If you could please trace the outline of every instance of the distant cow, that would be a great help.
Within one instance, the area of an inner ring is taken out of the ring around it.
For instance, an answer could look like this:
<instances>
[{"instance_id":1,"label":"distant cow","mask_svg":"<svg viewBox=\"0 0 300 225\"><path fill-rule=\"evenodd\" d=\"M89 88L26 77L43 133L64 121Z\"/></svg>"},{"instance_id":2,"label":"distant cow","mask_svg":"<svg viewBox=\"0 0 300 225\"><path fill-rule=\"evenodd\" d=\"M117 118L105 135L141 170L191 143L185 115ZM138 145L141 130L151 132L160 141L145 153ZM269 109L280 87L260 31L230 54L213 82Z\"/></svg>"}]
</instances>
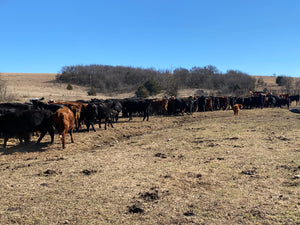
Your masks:
<instances>
[{"instance_id":1,"label":"distant cow","mask_svg":"<svg viewBox=\"0 0 300 225\"><path fill-rule=\"evenodd\" d=\"M213 111L213 105L212 98L210 97L206 97L205 111Z\"/></svg>"},{"instance_id":2,"label":"distant cow","mask_svg":"<svg viewBox=\"0 0 300 225\"><path fill-rule=\"evenodd\" d=\"M147 99L137 99L134 98L130 99L124 99L122 102L122 107L123 105L122 111L122 115L125 116L129 116L129 120L132 120L132 114L135 113L139 113L143 114L143 122L147 117L147 121L149 121L149 114L151 106L151 100Z\"/></svg>"},{"instance_id":3,"label":"distant cow","mask_svg":"<svg viewBox=\"0 0 300 225\"><path fill-rule=\"evenodd\" d=\"M168 107L167 107L169 116L170 115L177 115L179 114L184 115L184 112L191 113L192 113L193 109L194 102L196 101L193 96L188 97L184 98L177 98L173 96L169 98L168 103Z\"/></svg>"},{"instance_id":4,"label":"distant cow","mask_svg":"<svg viewBox=\"0 0 300 225\"><path fill-rule=\"evenodd\" d=\"M96 104L91 102L85 107L84 112L84 120L87 127L87 130L89 133L90 125L95 133L96 131L94 127L94 123L96 123L98 116L98 108Z\"/></svg>"},{"instance_id":5,"label":"distant cow","mask_svg":"<svg viewBox=\"0 0 300 225\"><path fill-rule=\"evenodd\" d=\"M196 111L200 112L204 112L205 111L206 101L206 97L204 96L198 96L197 101L197 106L198 110Z\"/></svg>"},{"instance_id":6,"label":"distant cow","mask_svg":"<svg viewBox=\"0 0 300 225\"><path fill-rule=\"evenodd\" d=\"M221 96L223 97L219 97L219 103L220 109L226 110L229 106L229 98L226 96Z\"/></svg>"},{"instance_id":7,"label":"distant cow","mask_svg":"<svg viewBox=\"0 0 300 225\"><path fill-rule=\"evenodd\" d=\"M291 95L293 96L289 96L289 98L292 104L293 101L295 101L297 106L299 103L299 95Z\"/></svg>"},{"instance_id":8,"label":"distant cow","mask_svg":"<svg viewBox=\"0 0 300 225\"><path fill-rule=\"evenodd\" d=\"M239 115L239 111L241 110L242 106L241 104L235 104L234 106L233 104L233 108L232 106L234 113L234 115L237 116Z\"/></svg>"},{"instance_id":9,"label":"distant cow","mask_svg":"<svg viewBox=\"0 0 300 225\"><path fill-rule=\"evenodd\" d=\"M81 117L83 114L84 107L84 103L80 102L70 101L51 101L48 103L53 104L61 104L68 107L72 111L74 115L75 123L76 130L79 130L81 125L81 123L80 123L83 119Z\"/></svg>"},{"instance_id":10,"label":"distant cow","mask_svg":"<svg viewBox=\"0 0 300 225\"><path fill-rule=\"evenodd\" d=\"M0 131L1 135L4 139L4 143L3 147L5 150L7 143L8 139L14 137L19 138L20 141L24 140L26 144L30 141L30 137L32 132L39 131L41 134L37 142L38 144L46 134L48 131L51 137L51 145L54 140L54 134L52 118L52 112L48 110L37 110L33 109L31 110L25 110L14 112L8 113L4 115L0 116Z\"/></svg>"},{"instance_id":11,"label":"distant cow","mask_svg":"<svg viewBox=\"0 0 300 225\"><path fill-rule=\"evenodd\" d=\"M167 114L168 100L166 99L153 99L151 102L151 107L152 113L161 114L166 115Z\"/></svg>"},{"instance_id":12,"label":"distant cow","mask_svg":"<svg viewBox=\"0 0 300 225\"><path fill-rule=\"evenodd\" d=\"M112 113L111 118L113 122L118 122L120 112L122 111L122 105L120 101L121 100L115 99L111 99L110 101L112 102L111 107L112 111L113 109Z\"/></svg>"},{"instance_id":13,"label":"distant cow","mask_svg":"<svg viewBox=\"0 0 300 225\"><path fill-rule=\"evenodd\" d=\"M194 103L197 99L197 98L193 96L188 96L190 97L186 97L180 98L181 104L183 108L183 111L187 113L192 114L193 110L193 107Z\"/></svg>"},{"instance_id":14,"label":"distant cow","mask_svg":"<svg viewBox=\"0 0 300 225\"><path fill-rule=\"evenodd\" d=\"M64 150L65 146L65 137L68 131L70 134L71 138L71 142L74 143L73 131L74 127L75 120L73 112L67 107L65 107L58 109L53 115L53 122L56 129L61 137L62 147Z\"/></svg>"},{"instance_id":15,"label":"distant cow","mask_svg":"<svg viewBox=\"0 0 300 225\"><path fill-rule=\"evenodd\" d=\"M98 112L99 128L101 128L101 120L104 119L105 129L105 130L107 129L107 125L111 125L112 129L113 127L112 121L111 119L114 112L112 108L111 109L111 104L108 102L100 102L96 104L97 106Z\"/></svg>"}]
</instances>

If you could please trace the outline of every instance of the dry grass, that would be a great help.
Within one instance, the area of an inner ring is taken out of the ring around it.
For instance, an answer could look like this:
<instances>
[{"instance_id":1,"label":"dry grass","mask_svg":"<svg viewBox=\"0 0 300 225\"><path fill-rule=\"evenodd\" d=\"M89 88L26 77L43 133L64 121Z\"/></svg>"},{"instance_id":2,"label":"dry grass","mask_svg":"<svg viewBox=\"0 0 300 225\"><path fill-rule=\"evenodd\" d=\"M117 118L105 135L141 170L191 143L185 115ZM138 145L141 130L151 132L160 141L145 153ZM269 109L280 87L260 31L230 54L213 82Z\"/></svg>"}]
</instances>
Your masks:
<instances>
[{"instance_id":1,"label":"dry grass","mask_svg":"<svg viewBox=\"0 0 300 225\"><path fill-rule=\"evenodd\" d=\"M61 150L61 144L57 135L51 147L49 135L36 147L33 142L26 146L21 146L11 138L6 153L0 148L0 224L218 224L300 224L300 180L295 177L300 174L300 144L299 115L291 113L286 109L265 109L261 110L242 110L239 117L234 117L232 111L207 112L175 117L150 117L150 122L142 122L140 117L129 122L123 117L114 127L107 130L97 128L97 132L75 132L75 143L71 144L68 136L65 150Z\"/></svg>"},{"instance_id":2,"label":"dry grass","mask_svg":"<svg viewBox=\"0 0 300 225\"><path fill-rule=\"evenodd\" d=\"M18 73L0 73L0 78L6 82L8 95L14 96L14 101L21 102L28 102L32 98L39 98L43 97L48 100L52 99L59 100L68 100L73 101L81 99L84 100L89 100L92 98L122 98L129 97L133 95L133 93L123 94L117 94L113 96L107 96L99 93L95 96L88 96L89 87L85 87L74 85L72 90L67 90L67 84L54 82L57 74L51 73L38 73L34 74Z\"/></svg>"},{"instance_id":3,"label":"dry grass","mask_svg":"<svg viewBox=\"0 0 300 225\"><path fill-rule=\"evenodd\" d=\"M300 223L300 180L294 177L300 173L300 144L299 117L285 109L265 109L263 110L244 110L239 117L234 117L231 111L196 113L191 116L175 117L151 117L149 122L142 122L140 117L131 122L123 119L111 129L88 133L84 132L75 133L75 143L71 144L68 137L67 150L61 150L61 145L57 135L53 146L49 146L49 136L45 139L41 146L19 146L10 141L7 152L3 152L0 158L1 190L0 220L4 224L121 224L295 224Z\"/></svg>"},{"instance_id":4,"label":"dry grass","mask_svg":"<svg viewBox=\"0 0 300 225\"><path fill-rule=\"evenodd\" d=\"M285 87L279 86L276 83L276 76L253 76L256 78L256 82L259 78L262 78L265 84L264 86L258 87L257 86L257 91L263 91L264 88L266 88L270 91L274 92L275 90L278 93L286 93L287 91ZM293 81L292 92L295 88L296 90L296 82L299 81L300 81L300 77L293 77ZM296 93L292 93L292 94L296 94ZM297 93L298 94L298 91Z\"/></svg>"}]
</instances>

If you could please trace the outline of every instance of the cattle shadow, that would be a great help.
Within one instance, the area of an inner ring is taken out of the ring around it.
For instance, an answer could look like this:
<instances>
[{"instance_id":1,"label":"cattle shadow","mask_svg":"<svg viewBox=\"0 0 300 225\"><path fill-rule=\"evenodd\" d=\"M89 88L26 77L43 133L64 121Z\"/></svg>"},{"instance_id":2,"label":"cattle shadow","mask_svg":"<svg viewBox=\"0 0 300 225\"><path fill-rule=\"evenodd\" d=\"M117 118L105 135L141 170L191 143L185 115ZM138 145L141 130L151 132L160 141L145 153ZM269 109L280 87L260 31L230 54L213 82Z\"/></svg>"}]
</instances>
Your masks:
<instances>
[{"instance_id":1,"label":"cattle shadow","mask_svg":"<svg viewBox=\"0 0 300 225\"><path fill-rule=\"evenodd\" d=\"M3 147L1 147L0 152L1 155L11 155L17 152L21 153L40 152L44 152L48 150L51 145L51 142L45 142L36 144L36 142L32 141L27 144L22 143L12 146L7 146L6 150L5 148L4 150Z\"/></svg>"}]
</instances>

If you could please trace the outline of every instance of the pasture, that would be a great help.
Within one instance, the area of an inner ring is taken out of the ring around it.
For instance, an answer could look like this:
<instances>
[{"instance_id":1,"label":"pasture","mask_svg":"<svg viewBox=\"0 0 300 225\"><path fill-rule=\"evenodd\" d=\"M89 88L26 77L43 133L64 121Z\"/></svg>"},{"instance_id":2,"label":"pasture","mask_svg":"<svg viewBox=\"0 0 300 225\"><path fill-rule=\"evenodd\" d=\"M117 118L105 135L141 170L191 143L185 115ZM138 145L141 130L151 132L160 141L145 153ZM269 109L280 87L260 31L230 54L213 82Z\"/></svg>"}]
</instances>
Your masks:
<instances>
[{"instance_id":1,"label":"pasture","mask_svg":"<svg viewBox=\"0 0 300 225\"><path fill-rule=\"evenodd\" d=\"M71 142L68 134L66 138L66 149L62 150L58 134L55 134L54 144L50 146L50 136L46 135L39 145L34 144L38 137L34 137L29 145L19 145L17 140L10 138L6 151L2 150L3 139L0 139L0 224L172 224L300 224L300 114L291 113L285 108L242 110L239 116L233 117L233 111L196 112L192 115L176 116L151 116L149 121L144 121L139 117L135 117L129 123L128 118L120 118L119 122L106 130L97 127L97 132L92 131L88 133L83 130L74 133L75 144ZM12 94L17 102L25 102L31 98L42 97L49 99L65 100L90 99L85 88L74 85L71 91L66 89L67 85L54 83L55 74L2 74L1 78L6 81L8 94ZM183 90L179 95L190 95L194 90ZM130 97L130 93L111 96L117 98ZM110 96L97 95L96 98L106 98Z\"/></svg>"},{"instance_id":2,"label":"pasture","mask_svg":"<svg viewBox=\"0 0 300 225\"><path fill-rule=\"evenodd\" d=\"M148 122L139 117L134 117L133 121L128 122L128 118L123 118L112 128L97 128L97 132L86 132L82 131L74 133L75 143L70 143L70 136L66 137L66 149L62 150L58 134L55 135L54 145L49 145L50 139L48 134L37 147L33 142L26 146L18 145L16 140L10 139L7 151L0 150L0 191L1 195L0 224L219 224L300 224L300 134L299 123L300 115L281 108L272 109L264 109L242 110L239 116L233 117L233 111L198 112L191 115L165 117L161 116L151 116Z\"/></svg>"}]
</instances>

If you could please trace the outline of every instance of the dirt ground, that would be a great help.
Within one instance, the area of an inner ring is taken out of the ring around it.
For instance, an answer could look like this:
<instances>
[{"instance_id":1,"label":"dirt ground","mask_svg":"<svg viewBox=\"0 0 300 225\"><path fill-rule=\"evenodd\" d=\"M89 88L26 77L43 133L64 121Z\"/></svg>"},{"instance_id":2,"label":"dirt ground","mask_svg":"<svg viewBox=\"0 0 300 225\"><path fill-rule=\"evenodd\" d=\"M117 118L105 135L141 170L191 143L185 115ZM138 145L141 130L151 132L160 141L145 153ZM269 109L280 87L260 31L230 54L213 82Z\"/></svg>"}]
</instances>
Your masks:
<instances>
[{"instance_id":1,"label":"dirt ground","mask_svg":"<svg viewBox=\"0 0 300 225\"><path fill-rule=\"evenodd\" d=\"M48 134L39 146L33 142L26 146L18 145L17 141L12 139L6 151L0 150L0 195L1 199L0 210L0 224L300 224L300 134L299 123L300 115L294 114L285 109L242 110L240 117L234 117L232 111L205 112L175 117L152 116L148 122L136 117L129 123L125 117L111 129L98 128L96 132L89 133L82 131L75 133L75 143L71 143L67 136L67 148L63 151L57 133L53 146L49 145L50 139Z\"/></svg>"},{"instance_id":2,"label":"dirt ground","mask_svg":"<svg viewBox=\"0 0 300 225\"><path fill-rule=\"evenodd\" d=\"M266 109L242 110L240 115L235 117L232 111L201 112L182 116L151 116L149 121L144 121L139 117L134 117L133 121L123 118L111 128L97 128L97 132L87 132L83 129L74 133L75 143L70 143L70 136L66 140L66 149L62 149L58 134L56 134L54 144L50 146L50 136L46 136L39 145L35 145L36 136L28 146L20 145L16 139L10 139L6 152L0 147L0 224L158 224L300 224L300 114L291 113L285 108L279 109ZM38 87L32 87L32 92L38 92ZM40 92L45 91L46 87L41 85ZM32 93L28 92L27 98L32 98ZM0 139L1 146L4 140Z\"/></svg>"}]
</instances>

